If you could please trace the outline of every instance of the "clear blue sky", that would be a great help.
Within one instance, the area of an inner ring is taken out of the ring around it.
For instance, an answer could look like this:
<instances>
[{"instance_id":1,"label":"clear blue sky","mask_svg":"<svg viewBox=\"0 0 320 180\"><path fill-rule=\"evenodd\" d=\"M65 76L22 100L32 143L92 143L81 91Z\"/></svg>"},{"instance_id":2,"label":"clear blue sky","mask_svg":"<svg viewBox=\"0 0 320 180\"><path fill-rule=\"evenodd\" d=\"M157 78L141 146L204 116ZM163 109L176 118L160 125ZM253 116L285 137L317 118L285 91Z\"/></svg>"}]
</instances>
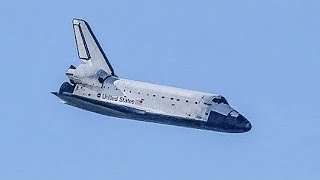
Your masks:
<instances>
[{"instance_id":1,"label":"clear blue sky","mask_svg":"<svg viewBox=\"0 0 320 180\"><path fill-rule=\"evenodd\" d=\"M5 0L0 3L1 24L0 29L1 100L0 117L0 180L25 180L116 179L158 180L169 179L250 179L254 180L287 179L299 179L320 180L320 115L319 111L320 89L320 2L315 0L222 1L176 1L172 0L150 1L135 0L99 1L13 1ZM89 22L112 63L117 74L122 77L214 93L223 94L229 102L252 122L254 128L249 133L234 135L145 123L108 117L88 112L61 104L50 92L58 90L61 83L67 80L64 74L70 64L78 65L80 62L77 57L71 22L73 17L84 18Z\"/></svg>"}]
</instances>

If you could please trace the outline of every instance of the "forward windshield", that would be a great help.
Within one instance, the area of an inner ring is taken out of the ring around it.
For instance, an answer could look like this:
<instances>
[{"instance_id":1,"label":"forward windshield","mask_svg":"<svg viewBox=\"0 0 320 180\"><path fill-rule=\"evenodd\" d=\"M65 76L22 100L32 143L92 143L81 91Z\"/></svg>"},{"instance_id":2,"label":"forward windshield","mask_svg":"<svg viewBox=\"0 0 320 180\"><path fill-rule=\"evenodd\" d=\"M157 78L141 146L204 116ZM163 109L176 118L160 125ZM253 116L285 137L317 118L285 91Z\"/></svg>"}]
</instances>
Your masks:
<instances>
[{"instance_id":1,"label":"forward windshield","mask_svg":"<svg viewBox=\"0 0 320 180\"><path fill-rule=\"evenodd\" d=\"M219 104L221 103L229 105L226 99L222 96L217 96L219 97L215 97L212 101Z\"/></svg>"}]
</instances>

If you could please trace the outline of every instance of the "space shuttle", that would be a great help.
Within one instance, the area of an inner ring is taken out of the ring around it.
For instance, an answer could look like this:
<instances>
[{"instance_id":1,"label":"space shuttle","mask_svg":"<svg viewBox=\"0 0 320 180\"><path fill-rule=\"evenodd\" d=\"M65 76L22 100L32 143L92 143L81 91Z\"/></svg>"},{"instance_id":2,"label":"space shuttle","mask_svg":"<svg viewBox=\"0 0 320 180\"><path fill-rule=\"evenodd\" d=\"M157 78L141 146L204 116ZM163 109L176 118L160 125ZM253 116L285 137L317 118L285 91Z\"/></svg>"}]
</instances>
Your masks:
<instances>
[{"instance_id":1,"label":"space shuttle","mask_svg":"<svg viewBox=\"0 0 320 180\"><path fill-rule=\"evenodd\" d=\"M228 101L222 95L202 92L160 85L120 78L115 72L102 48L89 25L85 20L77 19L73 19L73 27L78 55L82 63L76 67L71 65L66 73L69 81L62 84L58 92L51 92L63 101L63 103L85 110L108 116L169 125L229 133L242 133L250 131L252 127L250 122L241 114L229 105Z\"/></svg>"}]
</instances>

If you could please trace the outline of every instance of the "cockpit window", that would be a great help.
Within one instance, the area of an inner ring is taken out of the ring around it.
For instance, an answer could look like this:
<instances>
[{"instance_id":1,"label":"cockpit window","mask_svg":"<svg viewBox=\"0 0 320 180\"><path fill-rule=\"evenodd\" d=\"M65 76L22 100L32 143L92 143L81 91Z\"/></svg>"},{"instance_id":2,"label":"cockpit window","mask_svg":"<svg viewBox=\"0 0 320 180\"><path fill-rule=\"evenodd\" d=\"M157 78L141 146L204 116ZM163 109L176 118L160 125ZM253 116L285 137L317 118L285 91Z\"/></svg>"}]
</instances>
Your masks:
<instances>
[{"instance_id":1,"label":"cockpit window","mask_svg":"<svg viewBox=\"0 0 320 180\"><path fill-rule=\"evenodd\" d=\"M212 101L219 104L221 103L229 105L226 99L222 96L217 96L219 97L215 97Z\"/></svg>"}]
</instances>

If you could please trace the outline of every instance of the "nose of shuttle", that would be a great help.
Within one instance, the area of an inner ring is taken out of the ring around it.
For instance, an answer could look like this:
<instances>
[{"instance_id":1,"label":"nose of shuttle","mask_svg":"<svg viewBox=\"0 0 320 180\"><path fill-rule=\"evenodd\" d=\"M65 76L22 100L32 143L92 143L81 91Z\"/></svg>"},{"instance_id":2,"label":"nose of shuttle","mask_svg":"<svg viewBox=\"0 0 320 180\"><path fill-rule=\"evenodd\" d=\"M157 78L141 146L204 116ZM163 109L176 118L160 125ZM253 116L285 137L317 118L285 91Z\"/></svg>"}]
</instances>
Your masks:
<instances>
[{"instance_id":1,"label":"nose of shuttle","mask_svg":"<svg viewBox=\"0 0 320 180\"><path fill-rule=\"evenodd\" d=\"M232 116L229 114L225 119L226 127L230 129L228 130L235 132L239 132L241 133L250 131L252 127L250 122L242 115L240 114L236 117Z\"/></svg>"},{"instance_id":2,"label":"nose of shuttle","mask_svg":"<svg viewBox=\"0 0 320 180\"><path fill-rule=\"evenodd\" d=\"M242 133L250 131L252 127L251 123L246 119L243 115L239 114L236 116L231 115L232 112L231 112L226 116L221 114L214 111L211 111L211 112L208 118L208 124L209 122L212 126L217 128L221 130L220 131L224 132L235 133Z\"/></svg>"},{"instance_id":3,"label":"nose of shuttle","mask_svg":"<svg viewBox=\"0 0 320 180\"><path fill-rule=\"evenodd\" d=\"M238 124L238 128L242 129L244 132L247 132L251 130L252 126L251 124L243 115L239 114L239 116L237 118Z\"/></svg>"}]
</instances>

